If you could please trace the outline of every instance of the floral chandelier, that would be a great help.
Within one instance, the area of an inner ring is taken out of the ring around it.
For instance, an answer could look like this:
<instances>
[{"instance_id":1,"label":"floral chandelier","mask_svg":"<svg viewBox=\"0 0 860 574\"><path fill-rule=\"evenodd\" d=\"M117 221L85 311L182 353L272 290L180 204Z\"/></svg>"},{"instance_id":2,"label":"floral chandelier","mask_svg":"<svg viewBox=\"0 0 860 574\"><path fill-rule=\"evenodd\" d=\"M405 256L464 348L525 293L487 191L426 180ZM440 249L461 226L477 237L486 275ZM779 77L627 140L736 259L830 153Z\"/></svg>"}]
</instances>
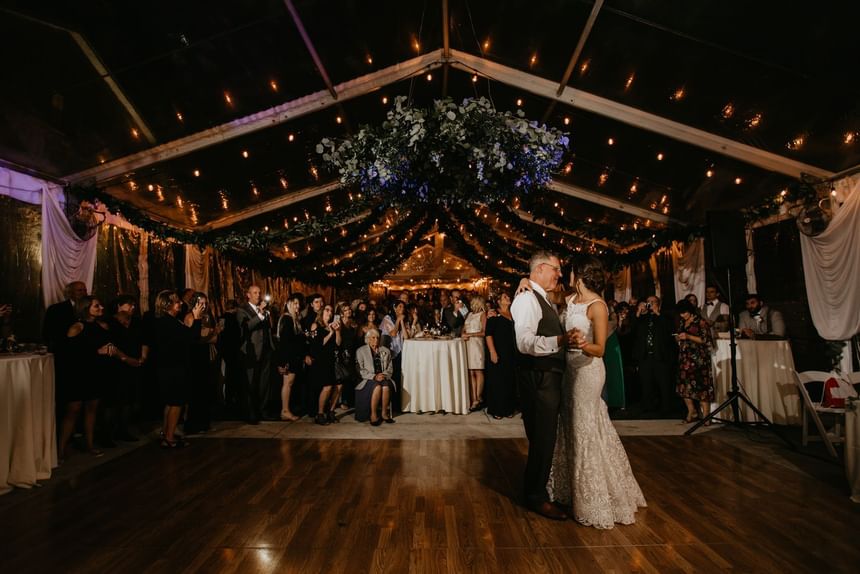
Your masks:
<instances>
[{"instance_id":1,"label":"floral chandelier","mask_svg":"<svg viewBox=\"0 0 860 574\"><path fill-rule=\"evenodd\" d=\"M521 109L515 114L497 111L487 98L465 99L459 106L449 98L435 101L430 109L408 107L405 97L399 96L381 126L365 126L352 138L338 142L325 137L315 149L339 175L341 183L358 187L370 199L378 200L387 206L404 206L424 204L469 206L503 201L516 194L525 195L543 190L561 161L569 142L568 135L557 129L526 120Z\"/></svg>"}]
</instances>

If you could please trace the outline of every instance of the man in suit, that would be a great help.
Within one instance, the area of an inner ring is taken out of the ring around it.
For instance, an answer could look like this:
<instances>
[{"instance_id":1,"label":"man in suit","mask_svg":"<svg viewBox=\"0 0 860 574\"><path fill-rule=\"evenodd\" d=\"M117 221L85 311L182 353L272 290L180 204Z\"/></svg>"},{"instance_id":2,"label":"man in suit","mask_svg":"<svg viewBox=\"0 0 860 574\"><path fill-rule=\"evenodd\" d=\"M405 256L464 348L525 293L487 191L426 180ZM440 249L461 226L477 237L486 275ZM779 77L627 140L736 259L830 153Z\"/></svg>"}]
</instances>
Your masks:
<instances>
[{"instance_id":1,"label":"man in suit","mask_svg":"<svg viewBox=\"0 0 860 574\"><path fill-rule=\"evenodd\" d=\"M50 353L56 353L66 340L68 329L78 320L76 314L76 305L77 301L87 296L87 286L82 282L77 281L68 284L64 291L66 299L47 308L43 323L43 339Z\"/></svg>"},{"instance_id":2,"label":"man in suit","mask_svg":"<svg viewBox=\"0 0 860 574\"><path fill-rule=\"evenodd\" d=\"M566 359L565 351L574 331L566 333L558 315L547 299L547 293L555 289L561 274L560 262L556 255L539 250L529 261L531 290L516 295L510 310L513 318L518 356L516 378L520 393L524 425L529 445L524 481L525 502L529 509L545 517L556 520L566 520L567 513L550 502L546 488L549 477L556 440L561 391Z\"/></svg>"},{"instance_id":3,"label":"man in suit","mask_svg":"<svg viewBox=\"0 0 860 574\"><path fill-rule=\"evenodd\" d=\"M756 294L749 294L746 298L746 310L740 313L739 320L739 327L742 337L751 339L760 338L784 338L786 334L785 322L780 312L766 306L760 296Z\"/></svg>"},{"instance_id":4,"label":"man in suit","mask_svg":"<svg viewBox=\"0 0 860 574\"><path fill-rule=\"evenodd\" d=\"M705 302L701 307L701 314L714 328L718 332L727 332L729 328L729 315L730 311L728 305L719 299L719 292L716 286L707 284L705 292Z\"/></svg>"},{"instance_id":5,"label":"man in suit","mask_svg":"<svg viewBox=\"0 0 860 574\"><path fill-rule=\"evenodd\" d=\"M676 345L672 332L672 321L661 314L661 298L652 295L646 299L645 305L638 308L632 335L633 341L632 357L638 370L642 401L642 414L654 413L658 411L662 416L671 413L670 391L674 382L673 368L676 351Z\"/></svg>"},{"instance_id":6,"label":"man in suit","mask_svg":"<svg viewBox=\"0 0 860 574\"><path fill-rule=\"evenodd\" d=\"M460 336L465 320L464 316L460 311L462 304L459 300L459 297L452 303L447 291L443 290L440 294L440 305L442 317L442 321L448 331L456 337ZM453 293L459 295L458 290Z\"/></svg>"},{"instance_id":7,"label":"man in suit","mask_svg":"<svg viewBox=\"0 0 860 574\"><path fill-rule=\"evenodd\" d=\"M268 303L261 295L260 287L252 284L246 292L247 301L237 308L236 317L240 330L239 360L244 368L248 410L248 421L252 424L258 424L263 415L264 409L268 407L270 388L270 365L274 347L269 316Z\"/></svg>"}]
</instances>

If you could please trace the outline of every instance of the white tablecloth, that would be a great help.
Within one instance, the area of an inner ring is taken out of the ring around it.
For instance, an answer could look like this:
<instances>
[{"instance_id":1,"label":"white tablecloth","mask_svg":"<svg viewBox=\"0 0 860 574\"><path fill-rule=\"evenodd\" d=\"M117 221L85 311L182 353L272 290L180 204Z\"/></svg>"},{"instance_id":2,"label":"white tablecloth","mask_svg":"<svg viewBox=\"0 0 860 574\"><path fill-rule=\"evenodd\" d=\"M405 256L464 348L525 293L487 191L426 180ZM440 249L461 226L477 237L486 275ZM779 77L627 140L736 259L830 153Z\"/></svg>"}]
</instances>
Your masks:
<instances>
[{"instance_id":1,"label":"white tablecloth","mask_svg":"<svg viewBox=\"0 0 860 574\"><path fill-rule=\"evenodd\" d=\"M401 406L403 411L420 412L429 412L444 411L449 413L468 414L469 406L468 372L465 342L461 339L443 340L432 340L412 339L404 341L402 352L402 395Z\"/></svg>"},{"instance_id":2,"label":"white tablecloth","mask_svg":"<svg viewBox=\"0 0 860 574\"><path fill-rule=\"evenodd\" d=\"M844 450L846 473L851 489L851 499L853 502L860 503L860 419L860 400L854 400L848 399L845 420L846 431Z\"/></svg>"},{"instance_id":3,"label":"white tablecloth","mask_svg":"<svg viewBox=\"0 0 860 574\"><path fill-rule=\"evenodd\" d=\"M737 373L741 389L751 401L772 423L786 425L801 425L801 402L792 371L794 366L790 343L784 340L776 341L748 340L737 340ZM730 345L728 339L718 339L713 361L715 372L715 405L722 403L731 387L730 354ZM752 410L741 403L741 416L743 421L755 421L756 417ZM731 406L720 413L721 418L731 418Z\"/></svg>"},{"instance_id":4,"label":"white tablecloth","mask_svg":"<svg viewBox=\"0 0 860 574\"><path fill-rule=\"evenodd\" d=\"M54 355L0 355L0 495L17 486L27 488L36 485L36 481L50 478L52 468L57 467L57 452L54 405Z\"/></svg>"}]
</instances>

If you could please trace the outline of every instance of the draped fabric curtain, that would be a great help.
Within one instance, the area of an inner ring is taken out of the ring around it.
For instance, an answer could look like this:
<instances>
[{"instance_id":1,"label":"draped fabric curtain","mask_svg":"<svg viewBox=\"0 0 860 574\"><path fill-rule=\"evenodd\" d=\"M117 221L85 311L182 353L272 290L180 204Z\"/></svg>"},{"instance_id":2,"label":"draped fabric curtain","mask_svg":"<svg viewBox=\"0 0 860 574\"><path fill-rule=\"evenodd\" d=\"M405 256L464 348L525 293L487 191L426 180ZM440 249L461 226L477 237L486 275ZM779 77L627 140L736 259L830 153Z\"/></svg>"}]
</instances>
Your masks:
<instances>
[{"instance_id":1,"label":"draped fabric curtain","mask_svg":"<svg viewBox=\"0 0 860 574\"><path fill-rule=\"evenodd\" d=\"M209 290L209 283L210 267L209 254L210 248L200 249L194 245L185 245L185 286L196 291L208 294Z\"/></svg>"},{"instance_id":2,"label":"draped fabric curtain","mask_svg":"<svg viewBox=\"0 0 860 574\"><path fill-rule=\"evenodd\" d=\"M745 237L747 253L746 272L746 279L747 293L753 294L758 292L755 268L755 258L754 237L753 230L748 227L745 231Z\"/></svg>"},{"instance_id":3,"label":"draped fabric curtain","mask_svg":"<svg viewBox=\"0 0 860 574\"><path fill-rule=\"evenodd\" d=\"M105 306L119 294L131 295L140 300L139 271L138 263L141 239L140 234L130 228L125 228L104 224L99 229L97 235L97 260L93 282L92 293L100 298Z\"/></svg>"},{"instance_id":4,"label":"draped fabric curtain","mask_svg":"<svg viewBox=\"0 0 860 574\"><path fill-rule=\"evenodd\" d=\"M648 270L650 271L651 277L653 284L653 291L655 295L659 298L663 299L661 286L659 281L658 266L657 257L655 252L648 260Z\"/></svg>"},{"instance_id":5,"label":"draped fabric curtain","mask_svg":"<svg viewBox=\"0 0 860 574\"><path fill-rule=\"evenodd\" d=\"M848 340L860 331L860 277L860 190L860 178L854 178L850 193L824 232L819 235L812 237L801 234L800 238L803 261L804 275L810 310L815 327L823 338L830 340Z\"/></svg>"},{"instance_id":6,"label":"draped fabric curtain","mask_svg":"<svg viewBox=\"0 0 860 574\"><path fill-rule=\"evenodd\" d=\"M612 280L614 287L614 297L617 302L625 301L629 301L632 296L632 291L631 270L629 266L625 266L624 268L612 275Z\"/></svg>"},{"instance_id":7,"label":"draped fabric curtain","mask_svg":"<svg viewBox=\"0 0 860 574\"><path fill-rule=\"evenodd\" d=\"M41 213L38 205L32 205L7 197L0 197L0 280L0 304L12 304L12 313L5 323L0 318L0 332L6 329L14 333L19 341L27 342L39 340L44 309L42 302L41 275Z\"/></svg>"},{"instance_id":8,"label":"draped fabric curtain","mask_svg":"<svg viewBox=\"0 0 860 574\"><path fill-rule=\"evenodd\" d=\"M64 289L68 283L80 281L86 284L88 291L92 291L96 259L97 233L87 240L82 241L72 228L60 203L62 191L58 186L50 185L43 188L42 199L42 278L45 307L64 299Z\"/></svg>"},{"instance_id":9,"label":"draped fabric curtain","mask_svg":"<svg viewBox=\"0 0 860 574\"><path fill-rule=\"evenodd\" d=\"M673 304L682 294L677 292L675 285L675 274L671 250L668 248L663 248L654 254L654 258L656 265L656 281L660 288L660 296L664 304L668 303Z\"/></svg>"},{"instance_id":10,"label":"draped fabric curtain","mask_svg":"<svg viewBox=\"0 0 860 574\"><path fill-rule=\"evenodd\" d=\"M680 299L690 293L695 294L699 302L703 304L705 297L705 257L704 240L700 238L690 243L673 242L669 249L671 255L672 265L674 272L674 288L676 299Z\"/></svg>"},{"instance_id":11,"label":"draped fabric curtain","mask_svg":"<svg viewBox=\"0 0 860 574\"><path fill-rule=\"evenodd\" d=\"M149 278L148 251L149 237L146 232L141 231L139 242L138 267L139 309L141 313L145 313L150 309L149 302L150 297L149 288Z\"/></svg>"},{"instance_id":12,"label":"draped fabric curtain","mask_svg":"<svg viewBox=\"0 0 860 574\"><path fill-rule=\"evenodd\" d=\"M147 257L149 281L149 307L154 309L154 299L161 290L177 290L175 271L173 244L148 236Z\"/></svg>"},{"instance_id":13,"label":"draped fabric curtain","mask_svg":"<svg viewBox=\"0 0 860 574\"><path fill-rule=\"evenodd\" d=\"M630 265L632 292L634 296L641 300L655 293L655 287L654 278L648 261L641 261Z\"/></svg>"}]
</instances>

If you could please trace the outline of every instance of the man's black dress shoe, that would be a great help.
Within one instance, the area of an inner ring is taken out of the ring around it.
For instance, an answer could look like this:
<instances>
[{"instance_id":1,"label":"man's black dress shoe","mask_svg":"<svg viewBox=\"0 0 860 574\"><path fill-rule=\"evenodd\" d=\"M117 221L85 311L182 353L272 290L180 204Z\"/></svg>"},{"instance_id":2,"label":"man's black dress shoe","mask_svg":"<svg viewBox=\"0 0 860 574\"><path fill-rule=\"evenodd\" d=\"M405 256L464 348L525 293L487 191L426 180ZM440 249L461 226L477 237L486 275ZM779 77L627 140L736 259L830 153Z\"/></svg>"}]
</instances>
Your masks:
<instances>
[{"instance_id":1,"label":"man's black dress shoe","mask_svg":"<svg viewBox=\"0 0 860 574\"><path fill-rule=\"evenodd\" d=\"M549 519L562 521L567 519L568 515L562 510L550 502L546 501L541 503L531 503L527 505L528 509Z\"/></svg>"}]
</instances>

